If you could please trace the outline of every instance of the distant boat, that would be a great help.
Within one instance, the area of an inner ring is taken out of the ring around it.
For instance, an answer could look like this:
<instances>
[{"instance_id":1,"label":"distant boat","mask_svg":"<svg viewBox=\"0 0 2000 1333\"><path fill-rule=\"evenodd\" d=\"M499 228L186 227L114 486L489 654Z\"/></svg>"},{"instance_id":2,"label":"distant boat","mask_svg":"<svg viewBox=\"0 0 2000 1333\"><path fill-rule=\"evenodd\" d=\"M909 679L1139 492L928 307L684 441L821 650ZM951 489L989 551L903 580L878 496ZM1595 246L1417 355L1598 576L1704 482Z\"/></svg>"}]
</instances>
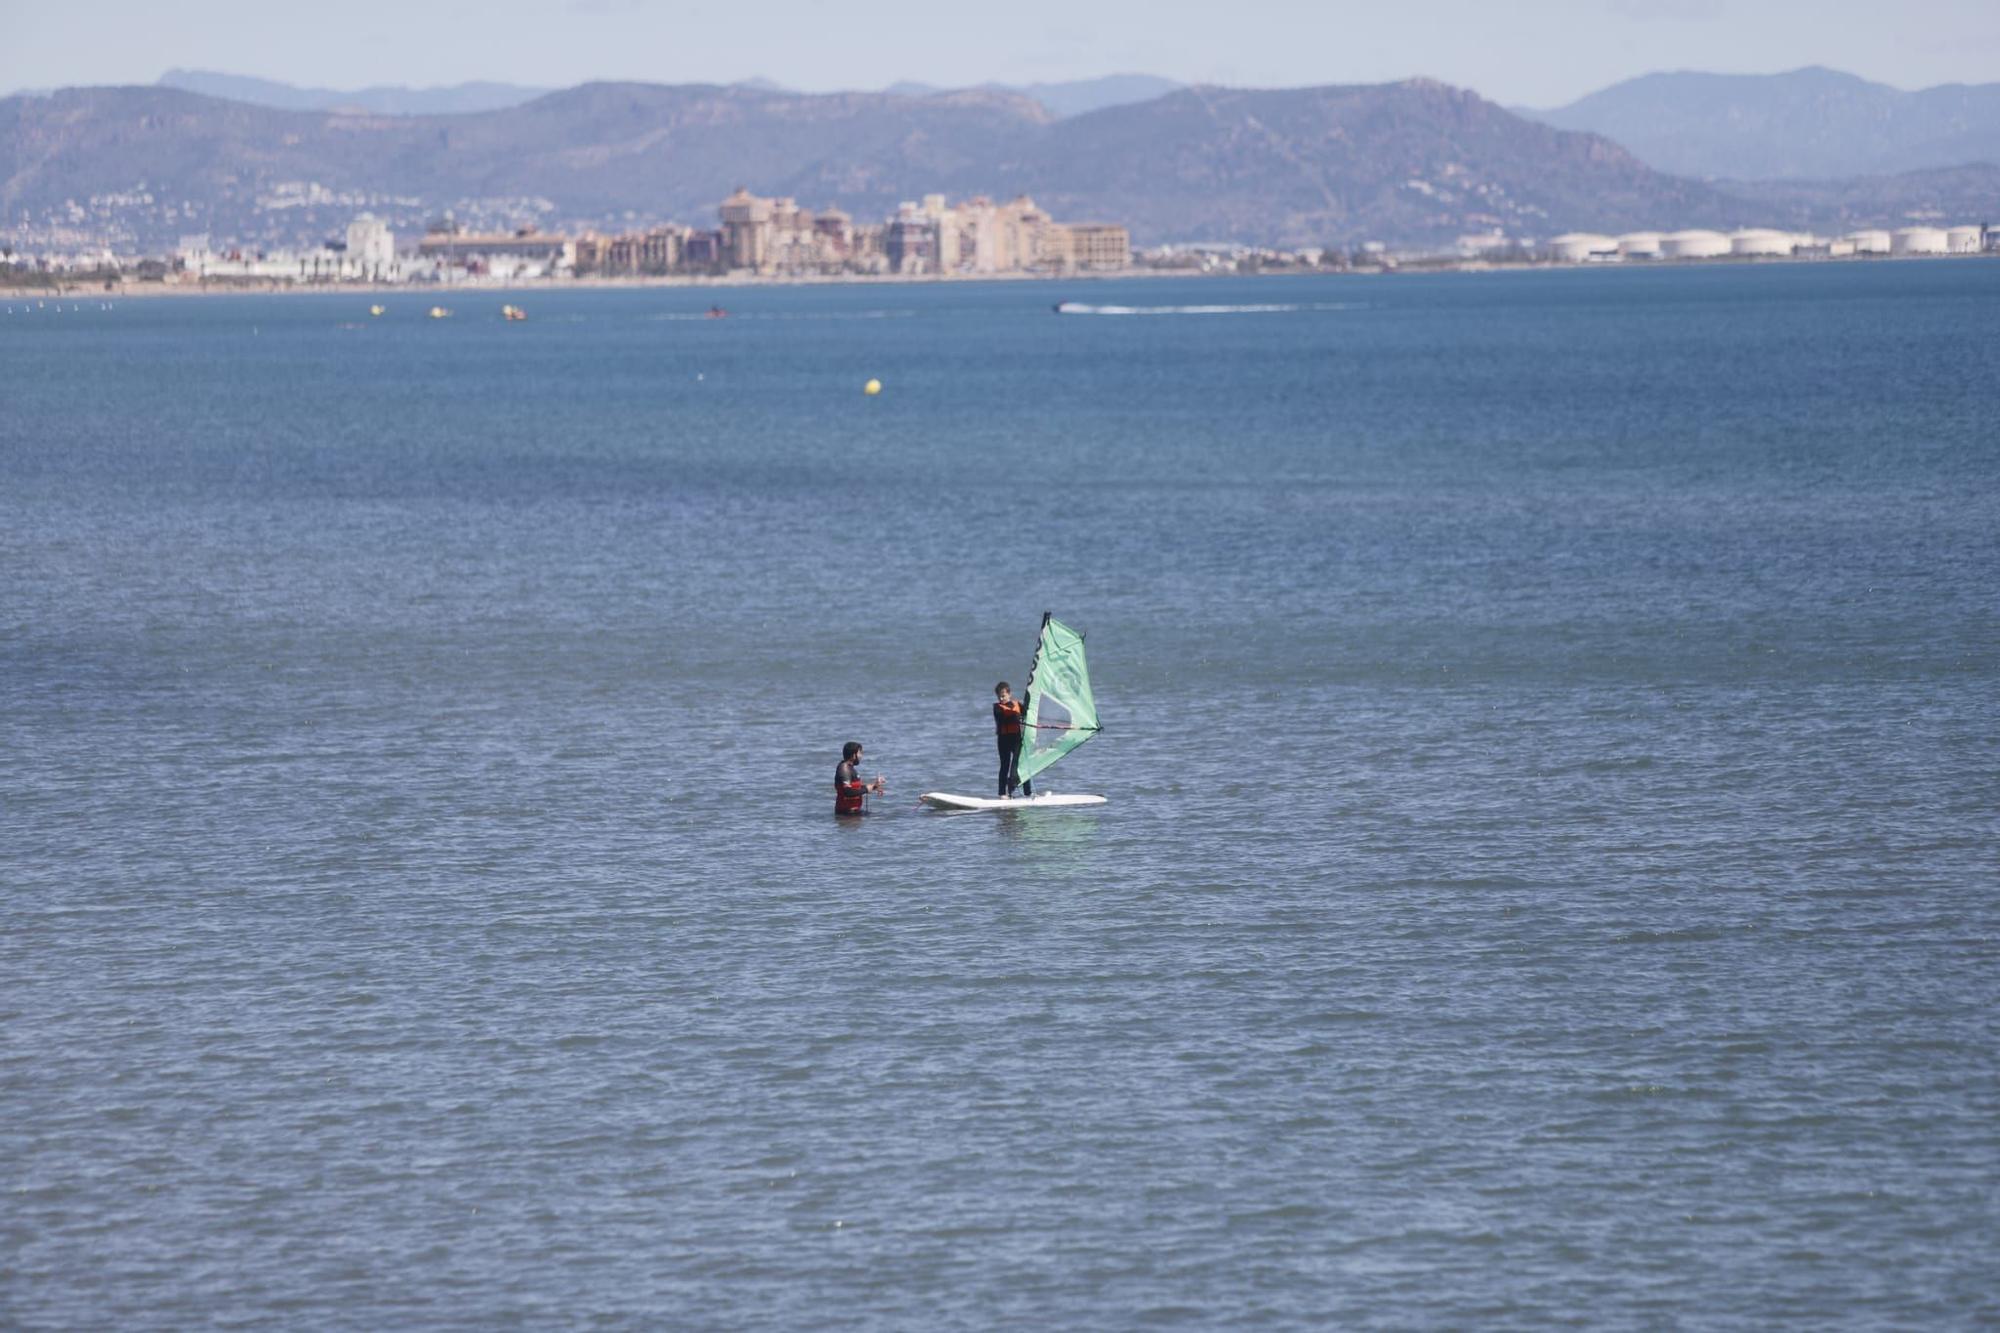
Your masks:
<instances>
[{"instance_id":1,"label":"distant boat","mask_svg":"<svg viewBox=\"0 0 2000 1333\"><path fill-rule=\"evenodd\" d=\"M369 312L373 317L379 317L385 313L386 307L380 304L370 305Z\"/></svg>"},{"instance_id":2,"label":"distant boat","mask_svg":"<svg viewBox=\"0 0 2000 1333\"><path fill-rule=\"evenodd\" d=\"M502 307L503 318L508 321L524 321L527 317L525 310L512 304L507 304Z\"/></svg>"},{"instance_id":3,"label":"distant boat","mask_svg":"<svg viewBox=\"0 0 2000 1333\"><path fill-rule=\"evenodd\" d=\"M453 313L450 309L440 306L432 306L428 313L430 318L435 319L443 319L450 318Z\"/></svg>"},{"instance_id":4,"label":"distant boat","mask_svg":"<svg viewBox=\"0 0 2000 1333\"><path fill-rule=\"evenodd\" d=\"M708 318L714 319L727 318L728 312L724 308L718 305L712 305L707 313Z\"/></svg>"}]
</instances>

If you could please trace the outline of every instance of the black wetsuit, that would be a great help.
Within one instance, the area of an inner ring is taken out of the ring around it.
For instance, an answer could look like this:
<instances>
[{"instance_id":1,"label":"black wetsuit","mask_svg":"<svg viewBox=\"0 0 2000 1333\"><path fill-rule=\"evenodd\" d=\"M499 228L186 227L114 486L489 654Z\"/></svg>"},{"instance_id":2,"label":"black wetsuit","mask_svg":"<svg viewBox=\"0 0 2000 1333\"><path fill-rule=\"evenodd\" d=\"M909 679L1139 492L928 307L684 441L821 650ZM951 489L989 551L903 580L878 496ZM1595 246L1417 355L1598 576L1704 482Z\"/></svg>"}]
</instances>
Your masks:
<instances>
[{"instance_id":1,"label":"black wetsuit","mask_svg":"<svg viewBox=\"0 0 2000 1333\"><path fill-rule=\"evenodd\" d=\"M1032 782L1022 783L1018 776L1018 761L1023 748L1026 702L1024 697L1017 711L1005 710L997 700L993 708L999 759L998 796L1005 798L1017 784L1027 796L1032 797Z\"/></svg>"}]
</instances>

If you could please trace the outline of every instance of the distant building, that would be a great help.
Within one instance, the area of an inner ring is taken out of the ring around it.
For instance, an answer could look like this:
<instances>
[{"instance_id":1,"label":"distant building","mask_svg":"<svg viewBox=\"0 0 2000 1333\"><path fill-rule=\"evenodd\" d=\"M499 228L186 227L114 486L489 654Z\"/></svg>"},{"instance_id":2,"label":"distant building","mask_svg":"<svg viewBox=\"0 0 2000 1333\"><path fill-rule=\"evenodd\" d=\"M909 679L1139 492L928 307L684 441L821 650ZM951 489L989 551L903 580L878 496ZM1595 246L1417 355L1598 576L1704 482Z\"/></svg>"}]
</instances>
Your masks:
<instances>
[{"instance_id":1,"label":"distant building","mask_svg":"<svg viewBox=\"0 0 2000 1333\"><path fill-rule=\"evenodd\" d=\"M755 197L741 187L720 205L724 249L729 267L750 272L765 271L772 229L773 200Z\"/></svg>"},{"instance_id":2,"label":"distant building","mask_svg":"<svg viewBox=\"0 0 2000 1333\"><path fill-rule=\"evenodd\" d=\"M827 253L849 261L856 255L856 232L850 215L838 209L829 209L812 216L811 229L817 239L816 244Z\"/></svg>"},{"instance_id":3,"label":"distant building","mask_svg":"<svg viewBox=\"0 0 2000 1333\"><path fill-rule=\"evenodd\" d=\"M1061 229L1066 247L1066 267L1076 271L1118 271L1129 267L1131 255L1128 230L1122 225L1101 223L1062 224Z\"/></svg>"},{"instance_id":4,"label":"distant building","mask_svg":"<svg viewBox=\"0 0 2000 1333\"><path fill-rule=\"evenodd\" d=\"M662 275L676 271L682 264L684 229L664 225L643 232L607 237L589 233L576 241L574 266L577 273L610 276Z\"/></svg>"},{"instance_id":5,"label":"distant building","mask_svg":"<svg viewBox=\"0 0 2000 1333\"><path fill-rule=\"evenodd\" d=\"M905 203L887 225L884 244L890 272L901 274L938 273L936 261L938 227L936 221L923 215L914 204Z\"/></svg>"},{"instance_id":6,"label":"distant building","mask_svg":"<svg viewBox=\"0 0 2000 1333\"><path fill-rule=\"evenodd\" d=\"M1055 248L1050 234L1055 225L1051 216L1028 196L1022 195L993 209L995 255L1001 272L1030 270L1046 266L1050 261L1048 252Z\"/></svg>"},{"instance_id":7,"label":"distant building","mask_svg":"<svg viewBox=\"0 0 2000 1333\"><path fill-rule=\"evenodd\" d=\"M346 263L353 277L371 281L390 281L398 275L393 233L386 223L365 212L347 225L345 239Z\"/></svg>"},{"instance_id":8,"label":"distant building","mask_svg":"<svg viewBox=\"0 0 2000 1333\"><path fill-rule=\"evenodd\" d=\"M1467 234L1457 237L1454 244L1455 253L1462 259L1475 259L1509 250L1514 244L1506 234L1496 229L1488 232Z\"/></svg>"},{"instance_id":9,"label":"distant building","mask_svg":"<svg viewBox=\"0 0 2000 1333\"><path fill-rule=\"evenodd\" d=\"M694 230L682 237L682 268L686 271L696 273L719 272L726 266L726 246L724 233L719 230Z\"/></svg>"},{"instance_id":10,"label":"distant building","mask_svg":"<svg viewBox=\"0 0 2000 1333\"><path fill-rule=\"evenodd\" d=\"M575 264L575 244L569 237L548 233L529 227L510 233L481 234L454 230L435 230L428 232L418 246L418 255L449 267L490 268L495 260L521 261L546 274L573 269Z\"/></svg>"}]
</instances>

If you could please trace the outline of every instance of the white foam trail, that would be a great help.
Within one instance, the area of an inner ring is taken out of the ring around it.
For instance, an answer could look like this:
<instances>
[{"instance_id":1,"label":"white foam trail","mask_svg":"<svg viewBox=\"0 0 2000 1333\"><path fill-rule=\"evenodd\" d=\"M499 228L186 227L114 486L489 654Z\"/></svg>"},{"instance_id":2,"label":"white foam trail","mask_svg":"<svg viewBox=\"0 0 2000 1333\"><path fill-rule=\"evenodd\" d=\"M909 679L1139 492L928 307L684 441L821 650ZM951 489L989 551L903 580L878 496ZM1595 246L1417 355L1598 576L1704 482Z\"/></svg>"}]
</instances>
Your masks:
<instances>
[{"instance_id":1,"label":"white foam trail","mask_svg":"<svg viewBox=\"0 0 2000 1333\"><path fill-rule=\"evenodd\" d=\"M726 318L732 320L795 321L811 321L901 318L915 316L916 310L881 309L879 310L807 312L792 311L728 312ZM664 312L645 316L649 321L678 322L722 318L705 312Z\"/></svg>"},{"instance_id":2,"label":"white foam trail","mask_svg":"<svg viewBox=\"0 0 2000 1333\"><path fill-rule=\"evenodd\" d=\"M1288 313L1306 311L1340 310L1354 308L1350 303L1283 304L1262 304L1146 306L1100 305L1063 301L1056 308L1058 314L1132 316Z\"/></svg>"}]
</instances>

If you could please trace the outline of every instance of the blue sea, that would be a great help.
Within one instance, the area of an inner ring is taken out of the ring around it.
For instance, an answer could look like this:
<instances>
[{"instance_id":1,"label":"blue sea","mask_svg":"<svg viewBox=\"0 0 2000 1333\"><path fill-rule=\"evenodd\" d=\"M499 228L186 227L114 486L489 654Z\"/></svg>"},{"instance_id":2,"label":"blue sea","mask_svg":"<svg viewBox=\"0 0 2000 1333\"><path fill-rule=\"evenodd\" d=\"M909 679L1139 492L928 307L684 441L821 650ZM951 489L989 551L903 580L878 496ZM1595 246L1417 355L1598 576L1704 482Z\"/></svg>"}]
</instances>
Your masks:
<instances>
[{"instance_id":1,"label":"blue sea","mask_svg":"<svg viewBox=\"0 0 2000 1333\"><path fill-rule=\"evenodd\" d=\"M1416 276L130 299L0 300L0 1324L15 1328L1953 1328L2000 1317L2000 264L1975 260ZM1023 682L1044 610L1085 632L1104 730L1040 784L1110 798L1094 810L951 816L918 807L923 790L992 791L991 686ZM832 769L850 739L889 786L866 820L832 818Z\"/></svg>"}]
</instances>

